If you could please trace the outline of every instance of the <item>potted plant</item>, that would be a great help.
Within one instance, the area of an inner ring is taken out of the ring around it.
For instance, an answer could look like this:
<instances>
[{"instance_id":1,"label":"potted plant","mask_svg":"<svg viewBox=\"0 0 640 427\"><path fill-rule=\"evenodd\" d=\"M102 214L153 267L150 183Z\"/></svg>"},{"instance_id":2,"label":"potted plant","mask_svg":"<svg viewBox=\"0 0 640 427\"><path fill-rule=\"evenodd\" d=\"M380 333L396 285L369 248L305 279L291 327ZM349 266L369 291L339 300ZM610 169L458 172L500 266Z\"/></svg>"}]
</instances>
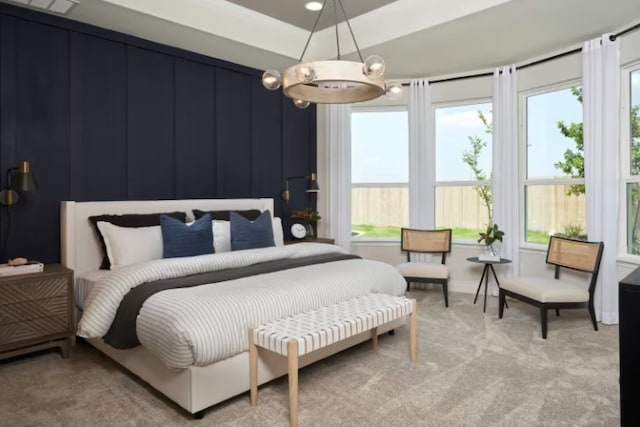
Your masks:
<instances>
[{"instance_id":1,"label":"potted plant","mask_svg":"<svg viewBox=\"0 0 640 427\"><path fill-rule=\"evenodd\" d=\"M478 257L482 260L500 260L499 252L500 246L503 240L504 232L500 230L497 224L488 224L486 231L479 233L480 237L477 242L479 243L484 241L485 245L485 253L482 257Z\"/></svg>"}]
</instances>

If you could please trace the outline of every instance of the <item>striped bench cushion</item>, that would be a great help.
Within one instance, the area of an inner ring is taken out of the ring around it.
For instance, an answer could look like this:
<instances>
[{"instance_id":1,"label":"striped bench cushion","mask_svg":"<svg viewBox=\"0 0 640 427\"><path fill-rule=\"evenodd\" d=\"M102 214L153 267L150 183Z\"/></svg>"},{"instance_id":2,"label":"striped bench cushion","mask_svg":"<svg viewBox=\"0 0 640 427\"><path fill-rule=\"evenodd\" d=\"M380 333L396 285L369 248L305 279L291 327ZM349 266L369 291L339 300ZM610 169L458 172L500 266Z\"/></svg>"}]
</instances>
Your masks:
<instances>
[{"instance_id":1,"label":"striped bench cushion","mask_svg":"<svg viewBox=\"0 0 640 427\"><path fill-rule=\"evenodd\" d=\"M370 294L364 296L320 308L263 324L253 330L253 341L255 345L283 355L287 357L287 343L292 340L298 341L298 356L314 351L408 315L412 312L412 304L410 299L382 294Z\"/></svg>"}]
</instances>

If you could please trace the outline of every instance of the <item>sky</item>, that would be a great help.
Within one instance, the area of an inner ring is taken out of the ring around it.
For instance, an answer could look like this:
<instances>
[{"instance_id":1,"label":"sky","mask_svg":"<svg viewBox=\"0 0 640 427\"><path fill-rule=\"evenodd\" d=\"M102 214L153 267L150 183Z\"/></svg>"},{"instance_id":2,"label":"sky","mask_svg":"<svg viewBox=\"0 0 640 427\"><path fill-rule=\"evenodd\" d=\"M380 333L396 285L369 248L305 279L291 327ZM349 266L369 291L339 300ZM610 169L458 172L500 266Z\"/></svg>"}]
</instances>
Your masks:
<instances>
[{"instance_id":1,"label":"sky","mask_svg":"<svg viewBox=\"0 0 640 427\"><path fill-rule=\"evenodd\" d=\"M352 183L408 183L408 115L406 111L385 111L381 112L352 112ZM571 93L569 88L529 96L526 101L528 114L527 127L527 178L547 178L562 176L561 171L554 167L555 163L564 159L563 154L568 149L575 149L575 142L562 136L556 124L561 120L568 124L582 122L582 106ZM480 157L480 166L488 174L491 168L491 135L486 133L484 126L478 117L478 111L482 111L491 122L492 103L436 108L436 181L454 181L475 180L471 170L462 160L463 151L470 149L469 136L479 136L488 142ZM631 85L632 105L640 104L640 69L632 74Z\"/></svg>"}]
</instances>

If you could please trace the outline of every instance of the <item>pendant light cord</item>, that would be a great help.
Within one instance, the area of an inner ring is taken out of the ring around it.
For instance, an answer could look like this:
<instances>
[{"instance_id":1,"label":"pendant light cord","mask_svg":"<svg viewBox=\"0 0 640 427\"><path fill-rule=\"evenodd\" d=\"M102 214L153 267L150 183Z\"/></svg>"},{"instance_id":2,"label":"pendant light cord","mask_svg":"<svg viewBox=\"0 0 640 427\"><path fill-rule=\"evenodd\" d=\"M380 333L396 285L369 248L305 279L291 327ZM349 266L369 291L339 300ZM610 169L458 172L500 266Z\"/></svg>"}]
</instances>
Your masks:
<instances>
[{"instance_id":1,"label":"pendant light cord","mask_svg":"<svg viewBox=\"0 0 640 427\"><path fill-rule=\"evenodd\" d=\"M329 0L325 0L323 4L322 8L316 19L311 31L307 40L304 48L300 57L298 61L299 63L303 61L302 60L305 54L311 39L316 29L321 16L325 9L326 4Z\"/></svg>"},{"instance_id":2,"label":"pendant light cord","mask_svg":"<svg viewBox=\"0 0 640 427\"><path fill-rule=\"evenodd\" d=\"M347 17L341 0L337 0L339 4L341 9L347 25L353 41L357 52L361 62L364 62L363 58L360 51L358 44L356 40L349 21ZM338 25L337 20L337 15L336 18L336 34ZM334 0L335 3L336 0Z\"/></svg>"},{"instance_id":3,"label":"pendant light cord","mask_svg":"<svg viewBox=\"0 0 640 427\"><path fill-rule=\"evenodd\" d=\"M341 59L339 36L338 29L338 15L337 4L339 5L350 33L352 39L361 62L364 62L362 55L352 29L341 0L332 0L333 4L335 20L335 31L337 51L337 60ZM301 63L308 48L311 39L316 30L318 24L323 12L324 12L326 5L329 0L325 0L321 10L317 17L310 33L298 62Z\"/></svg>"}]
</instances>

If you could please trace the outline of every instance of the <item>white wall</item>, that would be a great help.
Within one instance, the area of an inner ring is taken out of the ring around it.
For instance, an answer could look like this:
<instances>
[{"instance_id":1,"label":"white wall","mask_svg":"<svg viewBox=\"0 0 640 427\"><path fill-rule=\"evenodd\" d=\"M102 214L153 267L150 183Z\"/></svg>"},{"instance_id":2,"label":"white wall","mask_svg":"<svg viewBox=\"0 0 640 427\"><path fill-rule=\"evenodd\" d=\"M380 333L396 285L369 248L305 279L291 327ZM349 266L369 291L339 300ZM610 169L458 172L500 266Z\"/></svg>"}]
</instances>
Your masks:
<instances>
[{"instance_id":1,"label":"white wall","mask_svg":"<svg viewBox=\"0 0 640 427\"><path fill-rule=\"evenodd\" d=\"M562 84L580 79L581 73L581 54L575 54L523 69L518 72L518 84L519 92L526 92L542 87ZM453 243L452 252L446 260L451 272L450 291L475 293L482 271L482 266L468 262L466 258L478 255L482 250L482 245ZM432 84L432 104L487 98L491 96L491 77L465 79L444 83ZM359 242L352 243L352 252L366 258L382 261L394 265L405 261L405 256L400 251L399 242ZM546 247L530 247L526 245L520 249L520 273L524 275L545 276L553 276L553 268L545 263ZM318 108L318 171L321 188L328 188L326 181L328 170L326 151L326 122L323 109ZM640 61L640 31L635 31L621 37L621 51L622 65ZM640 265L640 257L631 257L624 255L624 249L621 245L618 266L619 279L623 278ZM367 107L372 106L406 105L408 91L405 87L403 98L397 101L390 101L383 97L365 104ZM321 213L326 211L326 202L328 195L324 190L318 194L318 208ZM319 223L319 236L327 236L329 218ZM500 277L500 266L495 266L496 271ZM580 275L574 275L577 281ZM619 221L616 217L611 219L615 221Z\"/></svg>"}]
</instances>

